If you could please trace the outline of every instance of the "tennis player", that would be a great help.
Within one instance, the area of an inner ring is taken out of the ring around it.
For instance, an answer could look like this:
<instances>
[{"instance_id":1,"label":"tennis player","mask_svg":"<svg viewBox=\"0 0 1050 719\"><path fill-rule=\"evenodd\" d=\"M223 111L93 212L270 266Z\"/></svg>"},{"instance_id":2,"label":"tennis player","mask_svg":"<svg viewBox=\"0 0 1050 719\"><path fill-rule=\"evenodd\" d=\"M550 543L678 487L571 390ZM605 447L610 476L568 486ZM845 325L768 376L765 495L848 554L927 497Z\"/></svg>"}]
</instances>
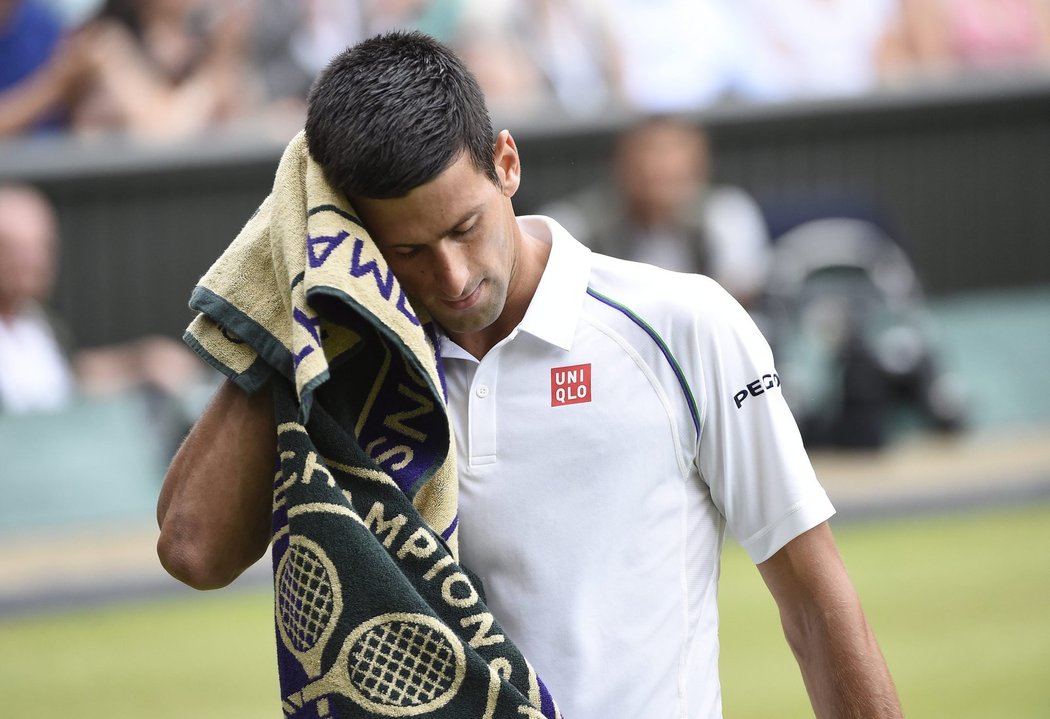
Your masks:
<instances>
[{"instance_id":1,"label":"tennis player","mask_svg":"<svg viewBox=\"0 0 1050 719\"><path fill-rule=\"evenodd\" d=\"M490 609L537 669L568 719L721 717L716 594L721 550L727 529L748 551L775 600L817 717L899 717L902 713L893 683L827 524L834 510L813 471L784 398L770 348L741 306L711 279L594 254L547 217L515 217L512 199L524 178L519 148L507 129L494 134L476 81L452 52L424 35L395 33L366 40L333 59L311 90L306 130L311 151L333 185L346 193L411 300L428 311L442 329L439 345L459 450L461 559L484 581ZM167 474L159 505L161 561L176 577L198 588L223 587L263 554L268 544L275 439L271 401L264 391L250 397L228 381L188 437Z\"/></svg>"}]
</instances>

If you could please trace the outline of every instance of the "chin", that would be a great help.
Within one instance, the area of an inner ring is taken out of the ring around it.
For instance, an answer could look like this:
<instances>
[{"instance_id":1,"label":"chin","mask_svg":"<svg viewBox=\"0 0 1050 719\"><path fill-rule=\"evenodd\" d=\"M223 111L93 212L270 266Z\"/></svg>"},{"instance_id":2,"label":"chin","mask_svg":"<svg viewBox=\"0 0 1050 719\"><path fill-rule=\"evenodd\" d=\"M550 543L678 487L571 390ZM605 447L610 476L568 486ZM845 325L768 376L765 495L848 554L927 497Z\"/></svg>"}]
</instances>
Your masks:
<instances>
[{"instance_id":1,"label":"chin","mask_svg":"<svg viewBox=\"0 0 1050 719\"><path fill-rule=\"evenodd\" d=\"M469 334L481 331L491 325L491 322L471 321L444 322L439 318L439 323L446 332L454 334Z\"/></svg>"},{"instance_id":2,"label":"chin","mask_svg":"<svg viewBox=\"0 0 1050 719\"><path fill-rule=\"evenodd\" d=\"M477 313L470 313L470 316L437 317L439 324L448 332L459 334L468 334L485 330L493 324L498 318L498 313L486 312L479 312Z\"/></svg>"}]
</instances>

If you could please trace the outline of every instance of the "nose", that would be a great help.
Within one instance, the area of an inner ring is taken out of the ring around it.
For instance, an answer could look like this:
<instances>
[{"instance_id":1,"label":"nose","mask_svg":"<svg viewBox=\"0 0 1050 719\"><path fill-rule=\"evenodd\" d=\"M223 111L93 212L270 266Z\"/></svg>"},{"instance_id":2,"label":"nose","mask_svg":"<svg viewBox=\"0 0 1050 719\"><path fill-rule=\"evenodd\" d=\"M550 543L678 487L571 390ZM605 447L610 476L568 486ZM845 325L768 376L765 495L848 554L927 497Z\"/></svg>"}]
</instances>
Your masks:
<instances>
[{"instance_id":1,"label":"nose","mask_svg":"<svg viewBox=\"0 0 1050 719\"><path fill-rule=\"evenodd\" d=\"M433 275L437 291L443 299L453 300L462 298L471 288L467 286L470 279L470 272L462 245L454 242L441 242L435 249L433 256Z\"/></svg>"}]
</instances>

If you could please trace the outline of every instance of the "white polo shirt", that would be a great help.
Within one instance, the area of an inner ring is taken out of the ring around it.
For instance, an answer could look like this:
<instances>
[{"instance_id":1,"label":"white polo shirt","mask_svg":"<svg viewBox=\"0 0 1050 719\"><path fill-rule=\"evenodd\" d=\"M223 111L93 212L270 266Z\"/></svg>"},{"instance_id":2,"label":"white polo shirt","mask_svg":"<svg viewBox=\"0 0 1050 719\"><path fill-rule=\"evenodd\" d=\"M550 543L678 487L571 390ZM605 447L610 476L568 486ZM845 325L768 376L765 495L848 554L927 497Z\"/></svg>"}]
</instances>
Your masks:
<instances>
[{"instance_id":1,"label":"white polo shirt","mask_svg":"<svg viewBox=\"0 0 1050 719\"><path fill-rule=\"evenodd\" d=\"M528 233L552 239L551 257L521 325L479 361L445 337L440 344L460 454L460 543L463 563L482 578L490 609L533 664L568 719L721 717L716 596L724 529L728 526L756 563L763 561L794 537L832 516L833 508L816 479L781 391L770 349L744 310L712 280L593 254L552 220L531 216L518 219Z\"/></svg>"}]
</instances>

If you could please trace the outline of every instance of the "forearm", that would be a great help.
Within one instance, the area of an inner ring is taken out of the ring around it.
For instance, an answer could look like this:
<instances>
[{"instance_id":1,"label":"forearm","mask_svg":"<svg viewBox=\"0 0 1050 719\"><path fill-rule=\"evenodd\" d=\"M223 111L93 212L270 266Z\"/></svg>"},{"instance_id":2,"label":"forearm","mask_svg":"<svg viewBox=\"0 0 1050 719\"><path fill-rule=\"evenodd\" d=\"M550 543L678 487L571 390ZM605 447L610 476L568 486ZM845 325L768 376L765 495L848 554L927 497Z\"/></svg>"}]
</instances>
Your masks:
<instances>
[{"instance_id":1,"label":"forearm","mask_svg":"<svg viewBox=\"0 0 1050 719\"><path fill-rule=\"evenodd\" d=\"M798 661L817 719L886 719L902 717L902 712L896 690L882 653L857 601L853 598L844 600L840 606L820 611L799 626L787 631L789 643Z\"/></svg>"},{"instance_id":2,"label":"forearm","mask_svg":"<svg viewBox=\"0 0 1050 719\"><path fill-rule=\"evenodd\" d=\"M899 719L902 715L899 699L884 658L866 619L855 589L847 574L828 525L824 523L791 541L758 568L777 603L786 637L798 661L816 716L820 719Z\"/></svg>"},{"instance_id":3,"label":"forearm","mask_svg":"<svg viewBox=\"0 0 1050 719\"><path fill-rule=\"evenodd\" d=\"M273 478L276 449L276 437L270 393L264 390L250 396L227 380L219 390L180 448L167 471L158 501L157 514L161 531L158 543L158 554L165 569L180 581L199 589L217 588L228 584L263 554L269 544Z\"/></svg>"}]
</instances>

